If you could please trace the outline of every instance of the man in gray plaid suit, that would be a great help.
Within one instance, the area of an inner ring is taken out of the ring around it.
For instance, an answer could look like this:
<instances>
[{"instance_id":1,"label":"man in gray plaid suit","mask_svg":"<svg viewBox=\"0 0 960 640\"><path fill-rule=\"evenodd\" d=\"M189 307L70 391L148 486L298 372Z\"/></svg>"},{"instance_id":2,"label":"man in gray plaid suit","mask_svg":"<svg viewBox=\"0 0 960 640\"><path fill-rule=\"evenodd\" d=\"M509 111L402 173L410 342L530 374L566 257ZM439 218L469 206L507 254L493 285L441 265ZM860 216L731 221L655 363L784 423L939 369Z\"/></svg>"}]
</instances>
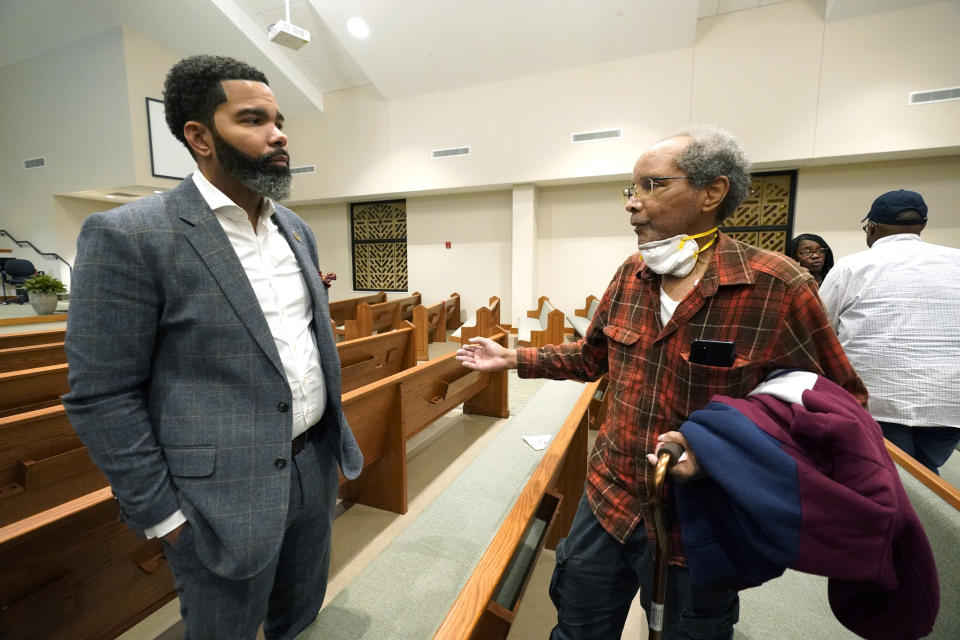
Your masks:
<instances>
[{"instance_id":1,"label":"man in gray plaid suit","mask_svg":"<svg viewBox=\"0 0 960 640\"><path fill-rule=\"evenodd\" d=\"M161 537L175 578L188 638L254 638L261 621L267 638L292 638L312 621L323 602L329 562L331 521L338 485L338 464L348 479L359 475L363 458L342 412L340 370L314 236L305 221L275 202L289 195L290 171L282 114L262 72L238 61L216 56L195 56L176 63L164 83L166 121L197 162L198 170L170 191L87 218L79 238L66 343L71 391L63 398L71 423L109 480L127 523L148 537Z\"/></svg>"}]
</instances>

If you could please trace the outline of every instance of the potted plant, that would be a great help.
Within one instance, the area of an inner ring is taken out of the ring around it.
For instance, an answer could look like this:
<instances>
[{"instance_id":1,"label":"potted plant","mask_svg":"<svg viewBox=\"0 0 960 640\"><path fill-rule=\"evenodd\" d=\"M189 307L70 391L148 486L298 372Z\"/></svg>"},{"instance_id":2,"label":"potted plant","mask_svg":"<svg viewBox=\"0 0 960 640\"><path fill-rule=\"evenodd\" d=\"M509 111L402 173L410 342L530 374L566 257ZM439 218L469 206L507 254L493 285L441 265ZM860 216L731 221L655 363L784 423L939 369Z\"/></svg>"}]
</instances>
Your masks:
<instances>
[{"instance_id":1,"label":"potted plant","mask_svg":"<svg viewBox=\"0 0 960 640\"><path fill-rule=\"evenodd\" d=\"M59 293L64 293L66 288L62 281L57 278L44 274L37 274L23 283L23 287L28 293L29 300L36 313L40 315L52 314L56 309Z\"/></svg>"}]
</instances>

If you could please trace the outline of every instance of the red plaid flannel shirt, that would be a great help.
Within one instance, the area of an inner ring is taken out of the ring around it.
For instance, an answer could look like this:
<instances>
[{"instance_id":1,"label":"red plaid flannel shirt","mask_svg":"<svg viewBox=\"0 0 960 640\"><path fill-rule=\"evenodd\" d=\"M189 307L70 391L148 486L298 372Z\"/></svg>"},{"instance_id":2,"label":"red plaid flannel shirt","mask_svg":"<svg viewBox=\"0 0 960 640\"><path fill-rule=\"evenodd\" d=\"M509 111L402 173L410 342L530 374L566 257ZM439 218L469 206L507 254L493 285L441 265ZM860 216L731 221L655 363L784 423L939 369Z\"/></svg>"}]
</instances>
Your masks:
<instances>
[{"instance_id":1,"label":"red plaid flannel shirt","mask_svg":"<svg viewBox=\"0 0 960 640\"><path fill-rule=\"evenodd\" d=\"M654 540L647 488L652 485L654 468L645 460L645 454L654 451L659 434L678 428L692 412L705 406L715 394L744 398L771 370L795 367L826 376L866 403L867 391L848 361L827 318L811 275L783 256L738 242L721 233L710 265L695 289L680 303L666 327L661 324L659 277L645 266L637 252L622 265L603 296L585 337L576 343L518 350L518 372L521 377L594 380L609 372L608 409L589 460L586 491L591 506L603 528L624 543L641 520L646 522L647 536ZM736 359L733 367L716 367L689 362L690 344L693 339L732 341L736 343ZM685 564L678 528L669 512L665 517L671 532L671 564Z\"/></svg>"}]
</instances>

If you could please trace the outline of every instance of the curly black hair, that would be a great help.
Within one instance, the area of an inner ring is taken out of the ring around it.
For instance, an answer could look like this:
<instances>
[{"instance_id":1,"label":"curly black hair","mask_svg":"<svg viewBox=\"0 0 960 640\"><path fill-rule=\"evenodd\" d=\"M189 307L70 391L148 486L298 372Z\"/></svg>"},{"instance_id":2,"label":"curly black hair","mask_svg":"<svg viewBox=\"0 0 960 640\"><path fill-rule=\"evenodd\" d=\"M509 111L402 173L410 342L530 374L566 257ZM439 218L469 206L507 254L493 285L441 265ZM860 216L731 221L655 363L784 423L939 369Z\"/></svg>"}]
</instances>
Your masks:
<instances>
[{"instance_id":1,"label":"curly black hair","mask_svg":"<svg viewBox=\"0 0 960 640\"><path fill-rule=\"evenodd\" d=\"M230 57L209 55L196 55L181 60L173 66L166 76L163 95L166 122L175 137L184 144L193 157L193 151L184 136L184 124L191 120L200 122L213 129L213 115L217 106L228 99L220 82L227 80L250 80L269 84L265 75L254 67Z\"/></svg>"}]
</instances>

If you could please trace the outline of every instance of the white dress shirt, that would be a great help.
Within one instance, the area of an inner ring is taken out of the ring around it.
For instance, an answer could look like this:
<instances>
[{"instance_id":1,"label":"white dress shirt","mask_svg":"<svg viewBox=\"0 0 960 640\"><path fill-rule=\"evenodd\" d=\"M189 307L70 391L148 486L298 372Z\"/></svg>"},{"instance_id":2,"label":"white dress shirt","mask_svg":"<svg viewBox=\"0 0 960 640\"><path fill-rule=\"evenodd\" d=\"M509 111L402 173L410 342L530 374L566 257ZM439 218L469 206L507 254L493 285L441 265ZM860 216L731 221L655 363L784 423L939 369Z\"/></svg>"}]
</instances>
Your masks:
<instances>
[{"instance_id":1,"label":"white dress shirt","mask_svg":"<svg viewBox=\"0 0 960 640\"><path fill-rule=\"evenodd\" d=\"M270 199L264 197L256 231L250 222L247 213L208 181L199 170L191 174L194 184L218 220L237 255L259 302L277 347L292 394L292 438L304 432L320 419L326 407L326 389L314 332L311 328L313 317L312 299L298 262L287 241L271 218L276 206ZM165 536L187 520L179 510L165 520L144 532L148 538Z\"/></svg>"},{"instance_id":2,"label":"white dress shirt","mask_svg":"<svg viewBox=\"0 0 960 640\"><path fill-rule=\"evenodd\" d=\"M871 249L840 259L828 273L819 290L830 320L849 359L870 393L869 410L876 420L911 426L937 426L960 427L960 264L960 250L923 242L917 234L898 234L877 239Z\"/></svg>"}]
</instances>

